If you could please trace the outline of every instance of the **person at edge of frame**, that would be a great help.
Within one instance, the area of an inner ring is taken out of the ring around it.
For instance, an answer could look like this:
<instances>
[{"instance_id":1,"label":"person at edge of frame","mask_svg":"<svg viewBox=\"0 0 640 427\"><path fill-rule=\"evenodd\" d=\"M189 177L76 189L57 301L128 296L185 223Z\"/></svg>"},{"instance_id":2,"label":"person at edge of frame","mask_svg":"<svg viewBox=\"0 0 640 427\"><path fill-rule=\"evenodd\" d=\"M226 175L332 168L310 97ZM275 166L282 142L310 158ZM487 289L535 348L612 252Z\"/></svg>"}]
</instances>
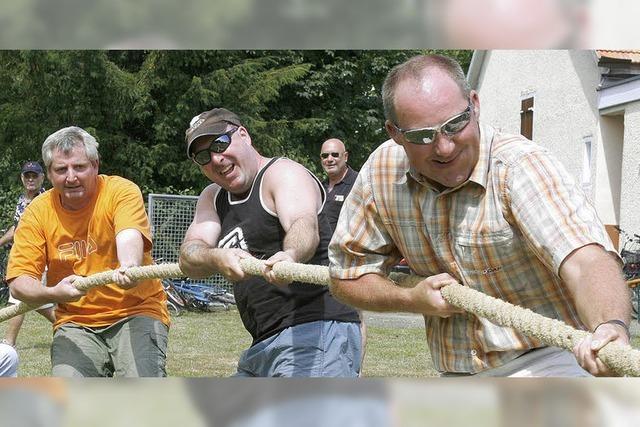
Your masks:
<instances>
[{"instance_id":1,"label":"person at edge of frame","mask_svg":"<svg viewBox=\"0 0 640 427\"><path fill-rule=\"evenodd\" d=\"M52 188L35 199L26 209L17 228L7 270L7 280L15 297L31 305L53 302L58 303L51 350L52 375L63 377L166 377L166 356L169 322L165 293L159 279L131 280L126 274L127 268L152 263L150 229L140 189L132 182L124 178L99 174L99 144L93 136L80 127L70 126L59 130L48 136L42 146L42 156ZM72 284L81 276L86 276L113 269L113 283L81 291ZM39 279L47 266L47 287L41 286Z\"/></svg>"},{"instance_id":2,"label":"person at edge of frame","mask_svg":"<svg viewBox=\"0 0 640 427\"><path fill-rule=\"evenodd\" d=\"M386 129L391 138L375 150L363 166L343 209L329 249L332 291L338 299L363 310L416 312L424 315L430 353L435 369L445 376L475 375L498 376L581 376L613 374L596 355L609 341L629 345L630 294L622 277L620 260L590 201L559 161L544 148L518 135L503 134L479 121L480 101L478 93L470 87L458 62L441 55L422 55L394 67L387 76L382 89ZM464 312L443 299L440 288L455 282L591 332L571 352L547 345L517 331ZM426 278L410 289L396 286L386 278L387 271L403 256L414 273Z\"/></svg>"}]
</instances>

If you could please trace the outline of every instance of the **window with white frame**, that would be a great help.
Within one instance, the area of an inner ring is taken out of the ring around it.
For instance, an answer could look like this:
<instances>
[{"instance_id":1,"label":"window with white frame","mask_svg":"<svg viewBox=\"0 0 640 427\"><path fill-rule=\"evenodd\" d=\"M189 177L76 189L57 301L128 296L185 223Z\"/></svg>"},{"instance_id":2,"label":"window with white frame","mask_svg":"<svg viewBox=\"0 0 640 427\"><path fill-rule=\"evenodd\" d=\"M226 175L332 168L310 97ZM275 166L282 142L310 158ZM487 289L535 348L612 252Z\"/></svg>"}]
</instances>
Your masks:
<instances>
[{"instance_id":1,"label":"window with white frame","mask_svg":"<svg viewBox=\"0 0 640 427\"><path fill-rule=\"evenodd\" d=\"M592 173L591 169L592 151L592 135L588 135L583 138L583 156L582 177L581 181L583 186L587 186L591 184Z\"/></svg>"}]
</instances>

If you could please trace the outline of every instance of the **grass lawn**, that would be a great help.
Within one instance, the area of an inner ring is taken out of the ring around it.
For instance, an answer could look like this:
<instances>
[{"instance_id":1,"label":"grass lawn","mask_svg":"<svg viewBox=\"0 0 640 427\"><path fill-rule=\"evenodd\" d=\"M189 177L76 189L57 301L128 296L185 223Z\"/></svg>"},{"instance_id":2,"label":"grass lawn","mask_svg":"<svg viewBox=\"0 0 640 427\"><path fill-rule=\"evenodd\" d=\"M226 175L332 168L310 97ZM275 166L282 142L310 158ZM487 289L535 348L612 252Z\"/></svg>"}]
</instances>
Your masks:
<instances>
[{"instance_id":1,"label":"grass lawn","mask_svg":"<svg viewBox=\"0 0 640 427\"><path fill-rule=\"evenodd\" d=\"M210 313L186 312L181 316L173 319L170 331L167 366L168 375L174 377L227 377L234 373L239 354L250 345L251 338L242 325L238 312L234 311ZM389 377L424 378L438 376L432 367L428 352L423 328L380 327L368 325L368 338L363 371L364 377ZM27 314L18 339L18 351L21 359L19 376L48 376L50 372L50 361L51 325L35 311ZM640 337L636 335L632 339L632 346L640 349ZM2 322L0 326L0 337L4 336L7 322Z\"/></svg>"},{"instance_id":2,"label":"grass lawn","mask_svg":"<svg viewBox=\"0 0 640 427\"><path fill-rule=\"evenodd\" d=\"M251 344L251 337L244 328L237 311L210 313L187 312L173 319L170 331L167 365L168 376L176 377L226 377L235 372L235 367L241 352ZM375 377L399 377L422 378L436 375L431 366L425 341L423 328L393 328L368 326L368 340L362 376ZM19 336L17 348L20 356L19 376L48 376L50 372L50 346L52 333L50 324L42 317L34 312L27 314ZM0 323L0 337L4 335L7 323Z\"/></svg>"}]
</instances>

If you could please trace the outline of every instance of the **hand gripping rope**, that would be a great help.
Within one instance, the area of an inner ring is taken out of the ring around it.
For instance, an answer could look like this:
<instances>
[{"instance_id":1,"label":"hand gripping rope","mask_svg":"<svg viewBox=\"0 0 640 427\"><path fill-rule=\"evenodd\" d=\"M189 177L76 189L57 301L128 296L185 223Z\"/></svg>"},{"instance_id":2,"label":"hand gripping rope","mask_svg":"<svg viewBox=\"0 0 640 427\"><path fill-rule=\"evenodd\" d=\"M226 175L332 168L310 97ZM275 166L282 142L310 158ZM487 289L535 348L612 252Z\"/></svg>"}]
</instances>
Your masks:
<instances>
[{"instance_id":1,"label":"hand gripping rope","mask_svg":"<svg viewBox=\"0 0 640 427\"><path fill-rule=\"evenodd\" d=\"M576 344L590 333L575 329L561 321L544 317L528 309L513 305L459 284L449 284L440 289L446 301L479 317L483 317L498 325L513 328L526 335L537 339L547 345L560 347L571 351ZM640 351L617 343L608 343L598 353L598 357L611 369L621 375L640 377ZM287 262L281 262L274 265L273 272L277 278L320 285L330 285L329 267ZM130 268L124 273L133 280L156 278L185 277L177 264L160 264ZM111 270L75 280L74 285L77 289L86 290L112 282L113 271ZM0 322L39 307L21 303L0 309ZM264 261L250 258L239 261L245 274L261 275L264 267ZM414 287L423 277L397 273L392 273L389 278L401 287Z\"/></svg>"}]
</instances>

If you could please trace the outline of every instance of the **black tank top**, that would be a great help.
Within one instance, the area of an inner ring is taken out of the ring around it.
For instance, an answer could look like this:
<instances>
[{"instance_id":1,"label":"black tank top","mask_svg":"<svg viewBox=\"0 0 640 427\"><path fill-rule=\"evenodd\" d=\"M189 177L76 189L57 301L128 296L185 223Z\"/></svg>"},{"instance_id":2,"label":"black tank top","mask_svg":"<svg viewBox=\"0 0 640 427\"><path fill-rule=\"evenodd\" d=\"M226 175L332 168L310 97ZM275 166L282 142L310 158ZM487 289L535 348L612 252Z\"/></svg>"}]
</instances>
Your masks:
<instances>
[{"instance_id":1,"label":"black tank top","mask_svg":"<svg viewBox=\"0 0 640 427\"><path fill-rule=\"evenodd\" d=\"M233 285L237 305L243 324L253 337L253 345L291 326L318 320L332 320L352 322L359 322L359 316L353 308L337 301L330 293L328 287L295 282L285 287L278 287L269 283L260 276L252 276ZM267 259L277 252L281 251L285 233L276 214L268 211L261 202L261 185L265 171L279 159L274 157L259 172L255 178L248 196L241 200L235 200L225 189L220 189L215 198L215 207L221 221L221 231L218 248L239 248L245 250L258 259ZM328 265L327 247L331 237L330 225L322 213L318 215L320 240L317 250L308 264ZM319 180L309 172L319 186L324 201L325 193Z\"/></svg>"}]
</instances>

